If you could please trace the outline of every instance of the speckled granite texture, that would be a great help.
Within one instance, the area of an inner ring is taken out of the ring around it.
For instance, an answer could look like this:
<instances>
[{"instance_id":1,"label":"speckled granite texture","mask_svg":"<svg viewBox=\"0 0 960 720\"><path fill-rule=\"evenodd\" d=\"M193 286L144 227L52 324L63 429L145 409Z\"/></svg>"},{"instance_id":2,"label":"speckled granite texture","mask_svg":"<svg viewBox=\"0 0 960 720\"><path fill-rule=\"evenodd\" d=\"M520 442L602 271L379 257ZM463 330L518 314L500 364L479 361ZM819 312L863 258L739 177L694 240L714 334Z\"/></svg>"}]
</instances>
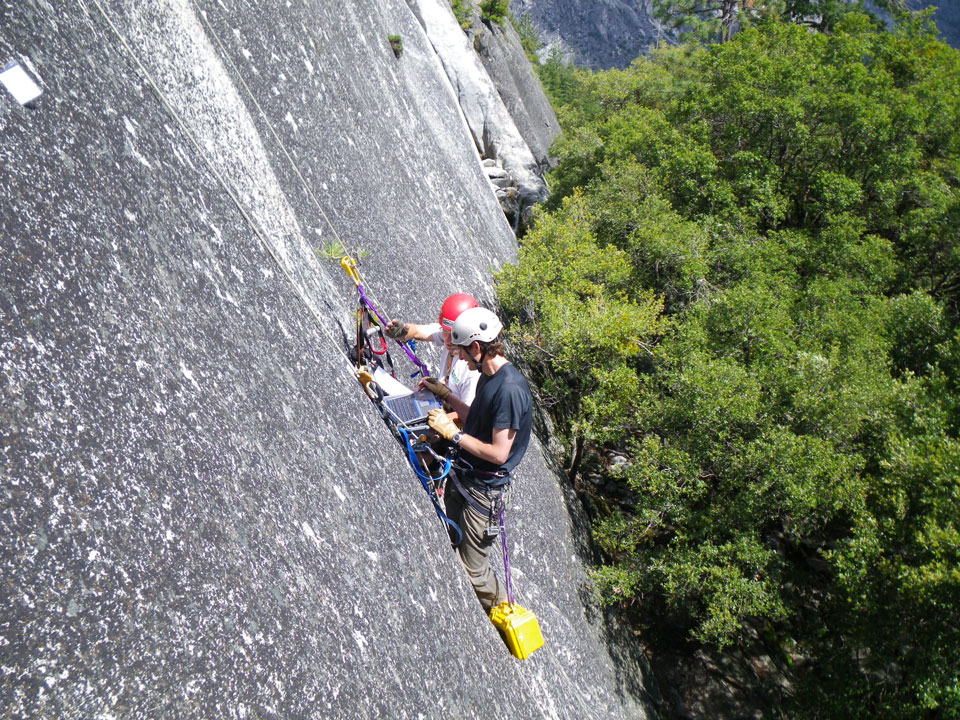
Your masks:
<instances>
[{"instance_id":1,"label":"speckled granite texture","mask_svg":"<svg viewBox=\"0 0 960 720\"><path fill-rule=\"evenodd\" d=\"M22 107L0 87L0 523L3 583L0 587L0 716L18 718L645 718L641 670L609 645L582 602L585 574L561 489L535 444L520 468L509 514L515 580L526 604L537 613L549 645L524 663L511 658L481 611L418 483L354 380L343 352L343 331L351 333L353 289L337 264L313 252L336 239L369 252L362 268L379 301L402 317L429 320L445 294L462 289L490 299L490 270L515 256L515 242L487 183L442 69L413 14L401 0L250 2L238 0L76 1L0 1L0 65L17 60L44 89L33 107ZM395 58L386 35L402 35L404 55Z\"/></svg>"}]
</instances>

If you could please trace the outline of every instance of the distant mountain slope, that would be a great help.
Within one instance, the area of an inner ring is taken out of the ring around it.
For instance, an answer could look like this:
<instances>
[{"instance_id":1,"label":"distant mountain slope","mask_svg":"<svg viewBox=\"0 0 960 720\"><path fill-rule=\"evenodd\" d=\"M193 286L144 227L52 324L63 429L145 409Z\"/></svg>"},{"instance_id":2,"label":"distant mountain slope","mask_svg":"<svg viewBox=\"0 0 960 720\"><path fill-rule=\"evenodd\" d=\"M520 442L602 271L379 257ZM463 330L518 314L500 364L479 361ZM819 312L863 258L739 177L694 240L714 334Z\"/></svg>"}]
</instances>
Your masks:
<instances>
[{"instance_id":1,"label":"distant mountain slope","mask_svg":"<svg viewBox=\"0 0 960 720\"><path fill-rule=\"evenodd\" d=\"M634 59L660 40L668 42L671 37L664 37L659 24L652 15L651 0L598 0L594 2L582 2L578 0L511 0L511 9L516 18L529 14L545 46L561 48L565 56L582 66L598 69L627 66Z\"/></svg>"},{"instance_id":2,"label":"distant mountain slope","mask_svg":"<svg viewBox=\"0 0 960 720\"><path fill-rule=\"evenodd\" d=\"M594 2L582 2L578 0L511 0L511 10L516 17L529 15L538 31L541 39L547 47L560 47L565 56L582 66L598 69L627 66L631 61L659 42L671 42L676 39L669 30L661 27L652 14L652 0L598 0ZM939 4L935 19L944 39L954 47L960 47L960 4L955 0L942 0L938 3L925 0L908 0L908 4L913 10Z\"/></svg>"},{"instance_id":3,"label":"distant mountain slope","mask_svg":"<svg viewBox=\"0 0 960 720\"><path fill-rule=\"evenodd\" d=\"M939 0L939 2L927 2L923 0L909 0L908 4L914 9L920 9L931 6L937 6L935 20L944 40L954 48L960 48L960 4L955 0Z\"/></svg>"}]
</instances>

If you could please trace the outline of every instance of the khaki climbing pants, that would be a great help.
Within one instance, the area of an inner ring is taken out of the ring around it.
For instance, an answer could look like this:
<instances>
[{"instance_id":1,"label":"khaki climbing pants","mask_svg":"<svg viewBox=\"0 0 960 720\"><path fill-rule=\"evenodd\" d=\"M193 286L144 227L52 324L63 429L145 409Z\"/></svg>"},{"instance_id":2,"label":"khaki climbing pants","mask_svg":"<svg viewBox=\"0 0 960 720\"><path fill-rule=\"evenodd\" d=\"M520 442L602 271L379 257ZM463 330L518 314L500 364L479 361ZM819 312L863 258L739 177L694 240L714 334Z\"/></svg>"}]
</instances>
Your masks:
<instances>
[{"instance_id":1,"label":"khaki climbing pants","mask_svg":"<svg viewBox=\"0 0 960 720\"><path fill-rule=\"evenodd\" d=\"M475 593L481 605L488 614L492 608L507 600L505 586L499 579L489 564L491 548L498 538L487 536L486 530L490 522L489 508L493 499L484 490L464 483L461 479L461 485L477 503L487 510L482 514L469 505L463 497L453 481L447 482L444 494L445 510L447 517L457 523L463 534L463 539L455 549L473 587Z\"/></svg>"}]
</instances>

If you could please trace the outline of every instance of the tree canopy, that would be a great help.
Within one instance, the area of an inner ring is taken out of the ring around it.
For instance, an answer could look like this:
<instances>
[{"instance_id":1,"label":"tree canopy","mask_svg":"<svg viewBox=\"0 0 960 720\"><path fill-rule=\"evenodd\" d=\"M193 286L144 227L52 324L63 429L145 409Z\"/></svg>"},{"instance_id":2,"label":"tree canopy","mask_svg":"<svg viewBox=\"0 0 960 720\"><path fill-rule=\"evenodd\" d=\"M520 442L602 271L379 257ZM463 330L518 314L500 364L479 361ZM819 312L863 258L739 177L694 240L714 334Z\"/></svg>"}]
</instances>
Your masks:
<instances>
[{"instance_id":1,"label":"tree canopy","mask_svg":"<svg viewBox=\"0 0 960 720\"><path fill-rule=\"evenodd\" d=\"M706 41L728 42L738 31L761 23L780 20L809 26L821 31L831 31L843 16L851 12L867 12L864 0L653 0L654 15L660 21L676 30L680 30L685 37ZM905 14L909 12L904 0L873 0L874 7L896 14Z\"/></svg>"},{"instance_id":2,"label":"tree canopy","mask_svg":"<svg viewBox=\"0 0 960 720\"><path fill-rule=\"evenodd\" d=\"M553 198L522 243L519 260L498 276L498 293L512 339L571 451L570 464L597 507L595 533L605 558L592 577L598 598L624 608L643 625L678 624L701 642L719 649L757 637L794 682L793 717L960 717L960 347L960 55L940 42L922 16L886 33L863 14L845 14L828 35L795 24L761 23L716 46L689 45L657 51L627 69L594 73L545 65L544 85L563 90L558 110L565 131L554 147Z\"/></svg>"}]
</instances>

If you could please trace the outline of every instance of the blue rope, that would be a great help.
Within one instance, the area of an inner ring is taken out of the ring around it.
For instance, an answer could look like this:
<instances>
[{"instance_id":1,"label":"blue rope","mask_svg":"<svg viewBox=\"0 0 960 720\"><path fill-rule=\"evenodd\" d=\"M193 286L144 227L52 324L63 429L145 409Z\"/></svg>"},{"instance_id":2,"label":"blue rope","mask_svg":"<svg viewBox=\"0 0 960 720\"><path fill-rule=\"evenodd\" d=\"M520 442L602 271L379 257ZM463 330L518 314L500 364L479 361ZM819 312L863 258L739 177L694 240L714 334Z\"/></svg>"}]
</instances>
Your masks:
<instances>
[{"instance_id":1,"label":"blue rope","mask_svg":"<svg viewBox=\"0 0 960 720\"><path fill-rule=\"evenodd\" d=\"M443 480L451 470L452 462L449 458L445 458L443 472L437 477L433 477L424 472L412 444L409 431L397 426L397 430L403 439L406 448L408 462L424 488L434 506L437 515L444 524L452 528L457 533L457 540L455 545L459 545L463 538L462 531L456 523L447 517L440 505L435 491L431 490L430 482Z\"/></svg>"}]
</instances>

